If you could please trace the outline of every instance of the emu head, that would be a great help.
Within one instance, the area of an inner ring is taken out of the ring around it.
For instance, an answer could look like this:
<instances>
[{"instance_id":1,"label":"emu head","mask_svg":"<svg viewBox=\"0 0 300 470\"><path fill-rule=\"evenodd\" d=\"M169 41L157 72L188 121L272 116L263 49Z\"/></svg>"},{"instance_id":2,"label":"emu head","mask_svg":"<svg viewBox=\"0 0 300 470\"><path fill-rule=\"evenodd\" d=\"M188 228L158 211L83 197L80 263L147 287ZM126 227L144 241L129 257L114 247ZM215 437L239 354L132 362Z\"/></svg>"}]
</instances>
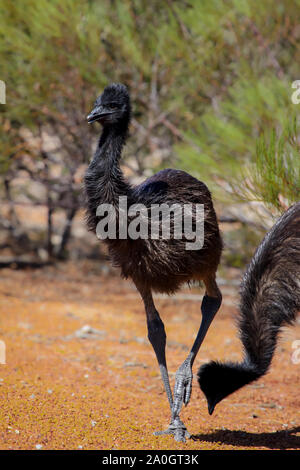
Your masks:
<instances>
[{"instance_id":1,"label":"emu head","mask_svg":"<svg viewBox=\"0 0 300 470\"><path fill-rule=\"evenodd\" d=\"M130 98L126 87L121 84L111 84L106 87L101 95L97 99L91 112L87 117L88 124L97 121L99 121L104 126L110 125L125 124L129 123L131 107L130 106Z\"/></svg>"}]
</instances>

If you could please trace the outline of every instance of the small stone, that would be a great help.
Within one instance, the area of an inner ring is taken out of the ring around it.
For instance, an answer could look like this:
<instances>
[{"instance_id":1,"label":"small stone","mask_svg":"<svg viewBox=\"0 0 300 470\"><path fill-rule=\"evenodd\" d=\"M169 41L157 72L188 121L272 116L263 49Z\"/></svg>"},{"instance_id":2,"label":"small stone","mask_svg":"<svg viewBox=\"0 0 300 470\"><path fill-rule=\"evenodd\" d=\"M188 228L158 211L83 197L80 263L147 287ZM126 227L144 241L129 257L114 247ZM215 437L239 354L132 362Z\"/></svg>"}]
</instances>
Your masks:
<instances>
[{"instance_id":1,"label":"small stone","mask_svg":"<svg viewBox=\"0 0 300 470\"><path fill-rule=\"evenodd\" d=\"M91 327L90 325L84 325L84 326L76 331L75 330L74 336L81 339L92 339L101 338L105 336L105 332Z\"/></svg>"},{"instance_id":2,"label":"small stone","mask_svg":"<svg viewBox=\"0 0 300 470\"><path fill-rule=\"evenodd\" d=\"M35 446L37 450L41 450L43 446L40 444L38 444Z\"/></svg>"}]
</instances>

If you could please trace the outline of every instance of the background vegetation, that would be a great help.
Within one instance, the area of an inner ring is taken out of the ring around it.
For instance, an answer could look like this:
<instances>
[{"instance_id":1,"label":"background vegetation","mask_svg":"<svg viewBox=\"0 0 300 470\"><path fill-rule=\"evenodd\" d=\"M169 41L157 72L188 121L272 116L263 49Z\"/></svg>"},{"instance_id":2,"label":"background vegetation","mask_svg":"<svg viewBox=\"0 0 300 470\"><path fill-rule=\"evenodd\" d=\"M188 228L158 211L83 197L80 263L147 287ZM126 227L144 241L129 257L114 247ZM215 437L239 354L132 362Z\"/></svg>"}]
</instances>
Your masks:
<instances>
[{"instance_id":1,"label":"background vegetation","mask_svg":"<svg viewBox=\"0 0 300 470\"><path fill-rule=\"evenodd\" d=\"M31 253L39 259L67 258L73 224L82 206L82 175L94 148L98 126L88 126L85 119L96 97L108 83L120 81L129 87L133 103L133 120L124 162L124 172L135 182L160 168L172 165L185 169L206 182L218 203L222 203L221 219L226 220L226 209L240 201L260 201L275 216L299 198L300 178L300 157L297 115L300 109L291 100L293 81L299 79L300 47L300 0L286 0L253 2L249 0L151 0L82 0L26 0L0 0L0 46L1 80L5 81L7 90L6 105L0 105L1 233L0 246L5 254L9 248L19 255ZM245 226L256 232L259 226L263 231L267 226L256 221L238 205L233 217L242 221L242 243ZM32 231L24 222L24 208L41 209L43 216L41 227Z\"/></svg>"}]
</instances>

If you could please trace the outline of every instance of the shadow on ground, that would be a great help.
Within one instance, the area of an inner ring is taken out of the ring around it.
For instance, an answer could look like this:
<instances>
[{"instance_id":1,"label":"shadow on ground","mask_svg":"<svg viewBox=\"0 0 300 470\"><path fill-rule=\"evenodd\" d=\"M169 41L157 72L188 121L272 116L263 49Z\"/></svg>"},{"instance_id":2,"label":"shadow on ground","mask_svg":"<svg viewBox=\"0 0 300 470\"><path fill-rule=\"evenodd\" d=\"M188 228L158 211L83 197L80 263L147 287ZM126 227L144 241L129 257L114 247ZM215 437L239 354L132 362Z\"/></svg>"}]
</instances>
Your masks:
<instances>
[{"instance_id":1,"label":"shadow on ground","mask_svg":"<svg viewBox=\"0 0 300 470\"><path fill-rule=\"evenodd\" d=\"M271 449L300 449L300 437L295 434L300 433L300 427L295 427L293 428L274 432L258 433L254 433L242 431L220 430L207 434L200 434L194 435L190 438L196 441L216 443L220 443L239 447L243 446L259 448L260 447L265 447Z\"/></svg>"}]
</instances>

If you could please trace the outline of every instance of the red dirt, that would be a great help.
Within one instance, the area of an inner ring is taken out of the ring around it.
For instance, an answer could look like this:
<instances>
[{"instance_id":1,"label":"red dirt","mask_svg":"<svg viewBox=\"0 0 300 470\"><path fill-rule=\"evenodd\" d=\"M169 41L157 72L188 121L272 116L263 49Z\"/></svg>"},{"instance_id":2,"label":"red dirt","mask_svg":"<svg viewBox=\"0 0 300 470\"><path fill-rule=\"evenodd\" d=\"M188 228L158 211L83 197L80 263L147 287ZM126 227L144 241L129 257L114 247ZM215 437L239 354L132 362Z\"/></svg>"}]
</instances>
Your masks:
<instances>
[{"instance_id":1,"label":"red dirt","mask_svg":"<svg viewBox=\"0 0 300 470\"><path fill-rule=\"evenodd\" d=\"M292 362L292 342L300 337L300 325L285 330L277 350L270 373L255 384L245 387L217 405L214 415L209 417L206 402L194 377L192 400L181 416L193 438L185 444L175 442L171 436L154 437L153 432L167 427L169 420L169 410L153 351L147 339L146 324L142 303L132 284L115 276L106 276L96 272L92 265L84 262L77 266L71 263L34 271L17 271L6 269L1 271L0 339L6 343L6 364L0 364L0 449L167 449L174 450L207 449L300 449L299 390L299 365ZM173 297L158 297L156 303L165 324L168 339L167 356L172 385L175 372L186 356L196 334L200 320L200 290L185 290ZM221 287L224 299L222 307L211 327L194 365L194 375L200 364L211 359L224 359L235 360L241 358L241 349L234 323L238 298L236 288ZM86 324L104 332L98 339L77 339L73 333Z\"/></svg>"}]
</instances>

